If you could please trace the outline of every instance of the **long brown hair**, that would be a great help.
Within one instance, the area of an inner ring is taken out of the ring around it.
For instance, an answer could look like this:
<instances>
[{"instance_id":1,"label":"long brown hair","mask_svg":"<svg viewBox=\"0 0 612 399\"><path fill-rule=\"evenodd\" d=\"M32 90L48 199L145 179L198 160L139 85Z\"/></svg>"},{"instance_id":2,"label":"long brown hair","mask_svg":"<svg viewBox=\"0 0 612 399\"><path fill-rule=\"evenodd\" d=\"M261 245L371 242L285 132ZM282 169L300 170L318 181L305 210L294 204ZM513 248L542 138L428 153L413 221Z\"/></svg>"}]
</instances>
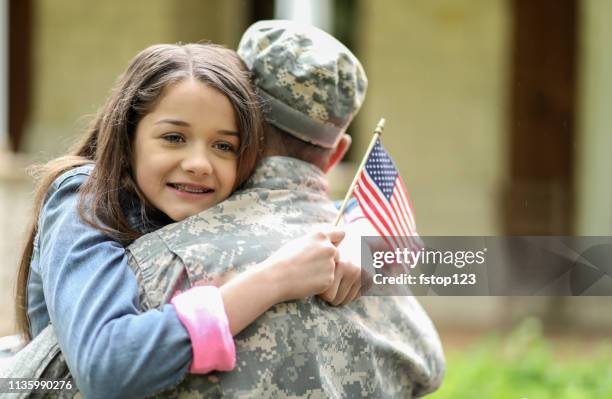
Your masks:
<instances>
[{"instance_id":1,"label":"long brown hair","mask_svg":"<svg viewBox=\"0 0 612 399\"><path fill-rule=\"evenodd\" d=\"M18 275L16 301L17 327L26 340L30 339L27 311L27 286L34 241L37 231L38 218L47 192L53 181L67 169L89 163L95 164L92 176L80 187L79 210L81 218L89 224L126 245L143 234L131 226L122 208L120 199L127 193L135 195L142 205L141 214L146 217L147 202L135 183L132 171L132 143L137 124L153 107L165 87L185 79L196 79L224 94L230 101L235 111L240 133L240 142L236 188L250 176L260 155L263 132L260 104L246 68L235 52L220 46L209 44L186 44L182 45L154 45L140 52L130 63L125 73L120 77L104 105L97 114L81 139L66 155L37 168L39 180L34 201L34 214L28 230L26 244L21 257Z\"/></svg>"}]
</instances>

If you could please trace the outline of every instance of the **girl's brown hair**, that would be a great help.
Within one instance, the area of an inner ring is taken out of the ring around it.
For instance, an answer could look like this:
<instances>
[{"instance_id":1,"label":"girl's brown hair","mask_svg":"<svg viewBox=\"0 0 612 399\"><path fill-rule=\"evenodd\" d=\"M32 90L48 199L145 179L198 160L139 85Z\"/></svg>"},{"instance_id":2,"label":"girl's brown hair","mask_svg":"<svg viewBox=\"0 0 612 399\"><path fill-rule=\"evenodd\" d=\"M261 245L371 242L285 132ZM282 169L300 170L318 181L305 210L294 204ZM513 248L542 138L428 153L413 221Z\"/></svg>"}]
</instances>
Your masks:
<instances>
[{"instance_id":1,"label":"girl's brown hair","mask_svg":"<svg viewBox=\"0 0 612 399\"><path fill-rule=\"evenodd\" d=\"M96 115L83 137L67 155L54 160L38 168L40 177L34 201L34 215L28 230L27 241L21 257L17 282L16 309L18 330L26 339L30 339L27 311L27 285L38 220L47 191L54 180L68 169L90 163L96 164L91 177L85 182L80 191L79 212L84 221L126 245L143 234L130 226L120 200L127 193L137 197L142 205L141 214L145 219L148 207L146 200L136 185L132 171L132 145L136 126L145 115L152 110L163 89L184 79L195 79L217 90L226 96L234 108L240 134L240 143L236 187L240 186L251 174L259 158L263 136L263 121L260 111L260 104L246 68L235 52L220 46L209 44L186 44L182 45L154 45L140 52L130 63L126 72L120 77L105 104Z\"/></svg>"}]
</instances>

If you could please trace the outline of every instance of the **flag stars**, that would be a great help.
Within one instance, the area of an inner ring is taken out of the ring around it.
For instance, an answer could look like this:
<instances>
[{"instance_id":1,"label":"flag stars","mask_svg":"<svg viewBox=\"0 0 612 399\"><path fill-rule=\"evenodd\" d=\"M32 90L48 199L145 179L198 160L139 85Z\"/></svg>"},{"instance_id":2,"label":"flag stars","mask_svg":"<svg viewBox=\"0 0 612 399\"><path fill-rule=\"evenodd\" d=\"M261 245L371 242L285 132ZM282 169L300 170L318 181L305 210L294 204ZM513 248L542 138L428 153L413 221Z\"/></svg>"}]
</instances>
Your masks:
<instances>
[{"instance_id":1,"label":"flag stars","mask_svg":"<svg viewBox=\"0 0 612 399\"><path fill-rule=\"evenodd\" d=\"M385 197L390 198L393 192L398 174L397 170L393 162L380 144L380 142L377 142L374 147L366 163L365 168L369 176Z\"/></svg>"},{"instance_id":2,"label":"flag stars","mask_svg":"<svg viewBox=\"0 0 612 399\"><path fill-rule=\"evenodd\" d=\"M365 168L360 175L355 195L364 214L382 236L387 236L389 245L416 248L421 248L423 244L396 238L403 236L416 235L414 228L414 223L406 191L394 163L384 149L378 140L366 160Z\"/></svg>"}]
</instances>

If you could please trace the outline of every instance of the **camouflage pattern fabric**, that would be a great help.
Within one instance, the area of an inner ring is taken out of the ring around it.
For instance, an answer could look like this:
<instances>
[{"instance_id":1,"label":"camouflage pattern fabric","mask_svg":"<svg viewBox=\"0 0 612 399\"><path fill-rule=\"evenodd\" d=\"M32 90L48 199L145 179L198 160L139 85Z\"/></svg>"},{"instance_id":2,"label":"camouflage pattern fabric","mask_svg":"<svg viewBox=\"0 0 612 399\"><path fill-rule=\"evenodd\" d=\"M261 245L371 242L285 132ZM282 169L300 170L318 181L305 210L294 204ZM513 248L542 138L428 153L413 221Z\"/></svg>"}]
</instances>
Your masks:
<instances>
[{"instance_id":1,"label":"camouflage pattern fabric","mask_svg":"<svg viewBox=\"0 0 612 399\"><path fill-rule=\"evenodd\" d=\"M180 384L166 391L158 393L157 397L208 397L274 398L287 397L323 398L376 398L417 397L433 391L440 385L444 371L444 361L439 339L428 317L413 297L363 297L348 306L333 307L316 298L283 303L275 306L235 337L237 364L233 371L213 373L204 376L188 374ZM195 282L231 272L239 272L265 259L283 244L333 220L336 210L326 196L326 182L320 171L312 165L291 158L273 157L264 160L244 189L223 203L200 214L144 236L128 248L128 259L139 280L141 306L143 311L159 307L168 302L176 289L187 289ZM70 374L50 324L14 358L11 369L2 369L1 377L70 379ZM72 389L52 395L61 398L81 397L74 384ZM18 397L35 397L39 394L24 394Z\"/></svg>"},{"instance_id":2,"label":"camouflage pattern fabric","mask_svg":"<svg viewBox=\"0 0 612 399\"><path fill-rule=\"evenodd\" d=\"M70 374L68 367L60 350L52 324L49 324L31 341L11 358L9 363L0 369L0 378L31 378L69 381L70 389L66 388L62 391L37 392L32 389L26 390L22 390L18 393L5 393L0 396L20 399L29 398L79 398L81 396Z\"/></svg>"},{"instance_id":3,"label":"camouflage pattern fabric","mask_svg":"<svg viewBox=\"0 0 612 399\"><path fill-rule=\"evenodd\" d=\"M240 42L237 51L251 72L255 83L265 103L265 117L268 122L302 140L327 148L333 148L338 138L346 129L364 101L367 88L367 77L361 64L349 49L331 35L315 27L294 21L273 20L257 22L247 29Z\"/></svg>"},{"instance_id":4,"label":"camouflage pattern fabric","mask_svg":"<svg viewBox=\"0 0 612 399\"><path fill-rule=\"evenodd\" d=\"M237 364L233 371L211 373L205 376L189 374L178 386L160 393L160 397L221 397L268 398L291 397L322 398L389 398L421 396L437 388L441 382L444 370L444 362L439 339L428 317L413 297L363 297L348 306L332 307L317 298L287 302L275 306L235 337ZM202 213L144 236L129 247L130 263L139 280L141 304L144 310L156 308L169 301L175 289L185 289L201 279L212 279L225 273L238 273L265 259L287 241L333 221L336 211L326 194L327 188L324 176L316 167L293 158L271 157L264 160L244 189L220 204Z\"/></svg>"}]
</instances>

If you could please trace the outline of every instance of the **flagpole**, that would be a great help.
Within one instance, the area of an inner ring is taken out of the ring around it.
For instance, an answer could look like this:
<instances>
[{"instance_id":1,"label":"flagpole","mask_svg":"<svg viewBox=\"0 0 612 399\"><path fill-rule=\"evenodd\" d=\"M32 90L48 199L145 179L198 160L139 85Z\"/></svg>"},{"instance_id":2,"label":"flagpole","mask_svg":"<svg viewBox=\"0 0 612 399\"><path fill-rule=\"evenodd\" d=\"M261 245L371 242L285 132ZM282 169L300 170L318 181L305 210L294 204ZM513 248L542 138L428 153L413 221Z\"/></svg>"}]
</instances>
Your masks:
<instances>
[{"instance_id":1,"label":"flagpole","mask_svg":"<svg viewBox=\"0 0 612 399\"><path fill-rule=\"evenodd\" d=\"M341 207L334 223L334 226L337 226L354 191L361 172L365 166L368 157L377 140L380 136L384 128L385 123L385 119L381 118L376 127L374 133L374 135L369 145L358 169L356 173L352 183L345 197Z\"/></svg>"}]
</instances>

